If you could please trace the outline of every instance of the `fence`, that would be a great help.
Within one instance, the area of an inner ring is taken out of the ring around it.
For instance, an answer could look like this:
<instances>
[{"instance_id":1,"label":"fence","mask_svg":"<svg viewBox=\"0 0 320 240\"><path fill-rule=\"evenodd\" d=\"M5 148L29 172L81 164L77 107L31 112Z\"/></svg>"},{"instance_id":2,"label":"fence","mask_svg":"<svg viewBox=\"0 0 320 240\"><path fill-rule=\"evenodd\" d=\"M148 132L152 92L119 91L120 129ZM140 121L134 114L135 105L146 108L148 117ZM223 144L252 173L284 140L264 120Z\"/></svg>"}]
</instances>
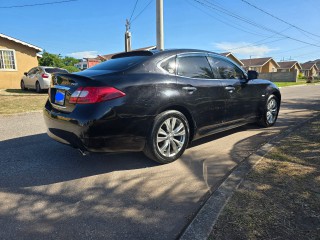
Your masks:
<instances>
[{"instance_id":1,"label":"fence","mask_svg":"<svg viewBox=\"0 0 320 240\"><path fill-rule=\"evenodd\" d=\"M259 78L262 79L266 79L275 82L297 82L298 75L298 71L296 70L293 72L279 72L263 73L259 73Z\"/></svg>"}]
</instances>

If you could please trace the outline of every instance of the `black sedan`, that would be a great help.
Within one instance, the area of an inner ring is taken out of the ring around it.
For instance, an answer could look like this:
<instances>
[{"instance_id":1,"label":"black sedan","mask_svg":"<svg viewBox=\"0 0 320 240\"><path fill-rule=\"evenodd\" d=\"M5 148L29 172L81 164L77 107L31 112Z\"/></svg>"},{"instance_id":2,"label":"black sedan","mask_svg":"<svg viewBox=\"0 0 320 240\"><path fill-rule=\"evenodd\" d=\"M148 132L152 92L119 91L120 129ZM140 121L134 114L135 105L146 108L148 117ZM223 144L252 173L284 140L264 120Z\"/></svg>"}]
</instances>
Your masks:
<instances>
[{"instance_id":1,"label":"black sedan","mask_svg":"<svg viewBox=\"0 0 320 240\"><path fill-rule=\"evenodd\" d=\"M208 51L183 49L183 50L147 51L136 51L114 55L111 60L104 62L82 72L74 74L58 74L53 78L44 112L45 121L48 128L48 135L59 142L70 145L84 152L101 152L142 151L150 158L161 163L169 163L179 158L183 153L190 142L205 136L254 122L266 127L274 125L277 119L281 98L279 89L270 81L257 79L257 73L253 71L246 72L229 59L217 54Z\"/></svg>"}]
</instances>

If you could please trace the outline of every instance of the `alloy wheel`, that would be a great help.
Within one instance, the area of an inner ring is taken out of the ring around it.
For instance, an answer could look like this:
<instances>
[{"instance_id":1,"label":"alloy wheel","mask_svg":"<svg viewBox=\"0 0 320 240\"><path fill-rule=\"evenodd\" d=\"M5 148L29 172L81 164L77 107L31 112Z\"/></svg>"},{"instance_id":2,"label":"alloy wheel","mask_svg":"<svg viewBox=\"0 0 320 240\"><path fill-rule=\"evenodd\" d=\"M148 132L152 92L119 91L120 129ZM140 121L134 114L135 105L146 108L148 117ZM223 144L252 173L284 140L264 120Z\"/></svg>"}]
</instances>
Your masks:
<instances>
[{"instance_id":1,"label":"alloy wheel","mask_svg":"<svg viewBox=\"0 0 320 240\"><path fill-rule=\"evenodd\" d=\"M271 98L267 105L267 111L266 115L267 121L269 124L273 124L276 120L278 111L278 105L276 99L272 98Z\"/></svg>"},{"instance_id":2,"label":"alloy wheel","mask_svg":"<svg viewBox=\"0 0 320 240\"><path fill-rule=\"evenodd\" d=\"M186 139L186 131L185 126L181 120L175 117L171 117L167 119L161 124L159 129L157 133L156 142L157 148L160 154L165 157L173 157L179 153L183 147Z\"/></svg>"}]
</instances>

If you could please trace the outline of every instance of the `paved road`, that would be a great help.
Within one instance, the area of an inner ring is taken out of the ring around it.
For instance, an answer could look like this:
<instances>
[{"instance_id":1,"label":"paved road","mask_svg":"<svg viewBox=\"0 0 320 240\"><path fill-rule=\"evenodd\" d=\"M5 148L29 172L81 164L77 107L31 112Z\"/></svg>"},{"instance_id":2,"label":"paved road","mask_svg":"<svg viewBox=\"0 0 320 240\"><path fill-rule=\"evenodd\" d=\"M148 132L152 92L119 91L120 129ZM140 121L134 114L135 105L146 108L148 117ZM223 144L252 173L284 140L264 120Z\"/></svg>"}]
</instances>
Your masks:
<instances>
[{"instance_id":1,"label":"paved road","mask_svg":"<svg viewBox=\"0 0 320 240\"><path fill-rule=\"evenodd\" d=\"M182 158L172 164L158 165L149 160L139 153L115 154L95 154L83 157L75 150L55 142L47 137L41 113L34 113L0 117L0 239L152 239L175 239L197 211L210 192L216 188L230 170L262 144L286 128L291 127L320 110L320 85L282 88L283 102L277 126L269 129L261 129L254 126L243 127L196 142L186 152Z\"/></svg>"}]
</instances>

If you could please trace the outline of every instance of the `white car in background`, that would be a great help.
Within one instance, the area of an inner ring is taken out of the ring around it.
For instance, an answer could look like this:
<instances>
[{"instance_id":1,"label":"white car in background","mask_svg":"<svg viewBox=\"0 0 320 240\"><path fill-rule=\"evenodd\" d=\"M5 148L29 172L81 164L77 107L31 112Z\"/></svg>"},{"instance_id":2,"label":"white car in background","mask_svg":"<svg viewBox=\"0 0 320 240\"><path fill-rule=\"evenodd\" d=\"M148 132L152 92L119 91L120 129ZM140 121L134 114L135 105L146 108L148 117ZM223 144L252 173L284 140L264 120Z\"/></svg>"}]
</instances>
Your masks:
<instances>
[{"instance_id":1,"label":"white car in background","mask_svg":"<svg viewBox=\"0 0 320 240\"><path fill-rule=\"evenodd\" d=\"M25 72L20 85L22 90L29 89L35 89L37 93L39 93L43 90L49 88L51 81L52 77L52 73L68 73L68 71L67 70L55 67L51 67L39 66L40 67L35 67L30 70L27 72Z\"/></svg>"}]
</instances>

